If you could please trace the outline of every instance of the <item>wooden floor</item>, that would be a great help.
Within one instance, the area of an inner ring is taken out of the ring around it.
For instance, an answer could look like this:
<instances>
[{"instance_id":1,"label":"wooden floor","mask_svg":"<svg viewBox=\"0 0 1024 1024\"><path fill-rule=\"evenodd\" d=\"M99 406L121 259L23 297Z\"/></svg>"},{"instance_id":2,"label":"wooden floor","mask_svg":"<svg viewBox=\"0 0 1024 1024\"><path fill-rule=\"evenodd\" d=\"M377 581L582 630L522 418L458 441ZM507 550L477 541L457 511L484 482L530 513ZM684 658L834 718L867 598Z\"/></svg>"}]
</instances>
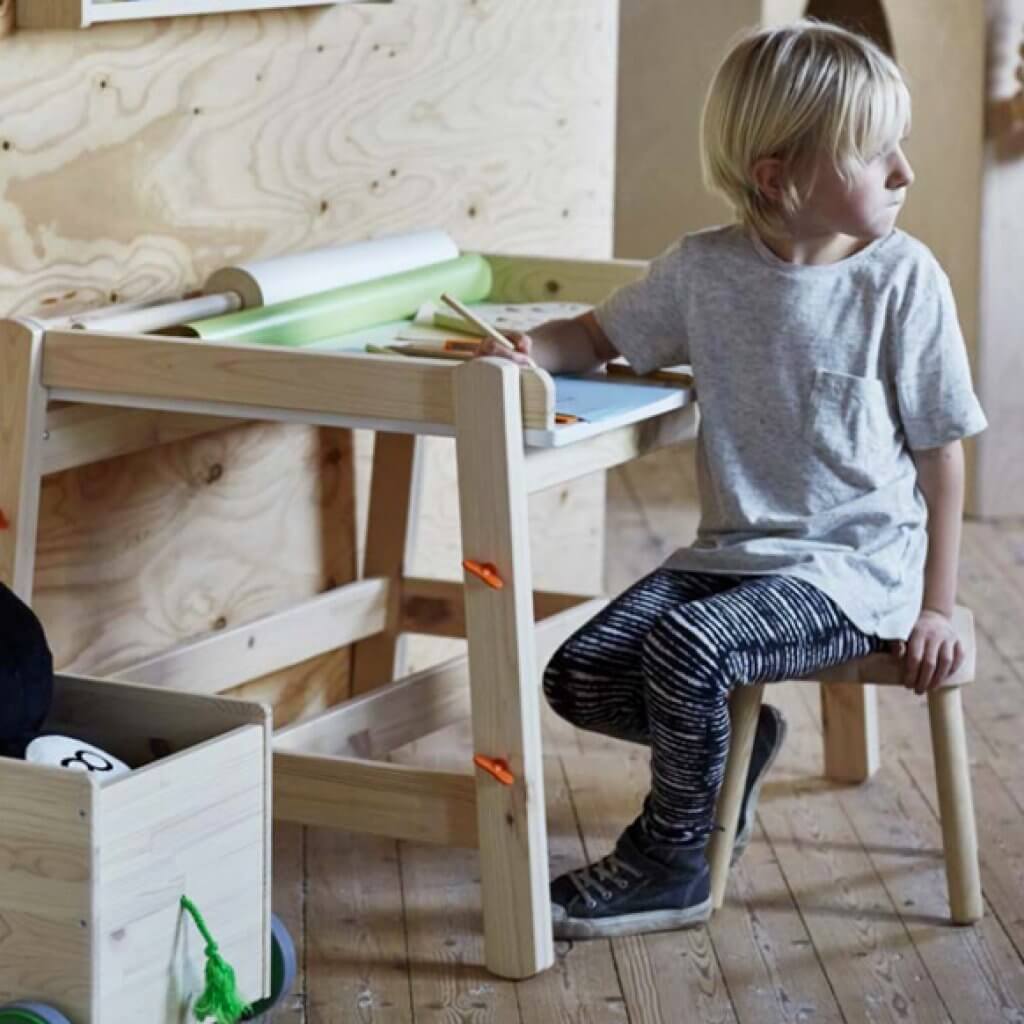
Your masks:
<instances>
[{"instance_id":1,"label":"wooden floor","mask_svg":"<svg viewBox=\"0 0 1024 1024\"><path fill-rule=\"evenodd\" d=\"M963 544L960 600L974 609L979 627L980 680L965 693L986 906L983 922L970 929L947 924L947 906L925 704L907 691L882 692L883 769L869 784L855 788L823 782L816 686L780 683L769 697L790 718L789 740L762 792L754 841L731 875L726 906L706 928L636 938L558 944L555 968L522 984L500 981L483 971L477 856L473 853L287 826L275 833L275 905L298 940L302 962L296 993L273 1019L280 1024L511 1022L773 1024L777 1022L1024 1022L1024 607L1024 526L967 523ZM547 716L545 723L548 820L553 874L603 854L637 811L648 782L644 750L576 732ZM692 533L692 518L678 513L685 457L668 451L616 472L609 481L609 591L616 592L653 566ZM465 768L469 761L469 734L461 727L431 738L402 756Z\"/></svg>"}]
</instances>

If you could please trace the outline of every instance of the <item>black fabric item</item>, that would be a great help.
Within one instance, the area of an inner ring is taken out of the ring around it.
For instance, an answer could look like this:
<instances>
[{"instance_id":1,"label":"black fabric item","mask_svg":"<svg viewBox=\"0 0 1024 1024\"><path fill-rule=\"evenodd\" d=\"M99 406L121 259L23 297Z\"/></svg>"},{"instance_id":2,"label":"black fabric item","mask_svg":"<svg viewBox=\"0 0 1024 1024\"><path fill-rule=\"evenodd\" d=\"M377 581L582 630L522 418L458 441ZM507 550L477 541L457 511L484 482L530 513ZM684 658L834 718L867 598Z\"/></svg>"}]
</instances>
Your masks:
<instances>
[{"instance_id":1,"label":"black fabric item","mask_svg":"<svg viewBox=\"0 0 1024 1024\"><path fill-rule=\"evenodd\" d=\"M733 862L741 855L749 843L753 830L756 808L761 785L780 751L787 733L787 723L780 710L771 705L762 704L751 755L745 787L739 811L732 858Z\"/></svg>"},{"instance_id":2,"label":"black fabric item","mask_svg":"<svg viewBox=\"0 0 1024 1024\"><path fill-rule=\"evenodd\" d=\"M0 756L22 757L29 742L37 736L50 709L53 687L53 660L42 626L33 612L4 585L0 583Z\"/></svg>"}]
</instances>

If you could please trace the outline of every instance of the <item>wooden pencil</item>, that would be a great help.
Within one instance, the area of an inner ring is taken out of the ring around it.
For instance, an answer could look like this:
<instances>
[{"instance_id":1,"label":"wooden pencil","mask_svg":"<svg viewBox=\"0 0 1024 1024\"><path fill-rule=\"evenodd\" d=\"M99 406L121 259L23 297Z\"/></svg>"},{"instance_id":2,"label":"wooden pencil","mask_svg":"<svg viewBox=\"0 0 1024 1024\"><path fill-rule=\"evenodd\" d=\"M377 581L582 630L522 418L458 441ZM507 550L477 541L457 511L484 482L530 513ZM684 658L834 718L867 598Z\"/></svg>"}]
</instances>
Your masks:
<instances>
[{"instance_id":1,"label":"wooden pencil","mask_svg":"<svg viewBox=\"0 0 1024 1024\"><path fill-rule=\"evenodd\" d=\"M456 299L446 293L442 293L441 299L467 321L476 327L495 342L499 348L509 353L514 353L518 351L512 343L493 327L470 311Z\"/></svg>"}]
</instances>

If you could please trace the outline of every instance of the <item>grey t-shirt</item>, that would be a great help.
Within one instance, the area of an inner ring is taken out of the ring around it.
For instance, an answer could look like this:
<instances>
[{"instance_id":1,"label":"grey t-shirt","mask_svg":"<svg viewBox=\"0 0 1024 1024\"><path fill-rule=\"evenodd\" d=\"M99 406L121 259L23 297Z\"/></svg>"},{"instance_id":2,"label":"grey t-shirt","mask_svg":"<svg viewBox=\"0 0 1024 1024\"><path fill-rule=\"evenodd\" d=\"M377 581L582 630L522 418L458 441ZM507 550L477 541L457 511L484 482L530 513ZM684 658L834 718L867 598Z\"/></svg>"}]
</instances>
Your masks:
<instances>
[{"instance_id":1,"label":"grey t-shirt","mask_svg":"<svg viewBox=\"0 0 1024 1024\"><path fill-rule=\"evenodd\" d=\"M691 364L701 415L696 452L702 515L696 541L664 563L670 568L740 574L780 573L805 579L833 598L859 629L884 638L906 639L920 612L927 541L927 508L909 450L939 446L982 431L988 423L975 395L948 279L927 247L898 229L836 264L794 265L780 259L758 239L736 225L688 235L653 261L645 278L618 290L594 310L605 333L638 373L676 364Z\"/></svg>"}]
</instances>

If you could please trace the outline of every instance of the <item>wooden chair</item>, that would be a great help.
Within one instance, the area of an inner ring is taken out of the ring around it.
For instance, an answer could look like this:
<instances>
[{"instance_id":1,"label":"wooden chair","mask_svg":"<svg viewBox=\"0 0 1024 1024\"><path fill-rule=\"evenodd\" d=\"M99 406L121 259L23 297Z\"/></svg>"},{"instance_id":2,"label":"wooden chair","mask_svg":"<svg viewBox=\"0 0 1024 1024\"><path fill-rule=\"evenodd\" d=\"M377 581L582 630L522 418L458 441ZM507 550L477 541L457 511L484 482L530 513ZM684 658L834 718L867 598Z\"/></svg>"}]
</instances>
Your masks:
<instances>
[{"instance_id":1,"label":"wooden chair","mask_svg":"<svg viewBox=\"0 0 1024 1024\"><path fill-rule=\"evenodd\" d=\"M957 605L953 622L966 654L962 667L941 686L927 695L951 916L955 924L971 924L982 918L983 909L974 814L960 688L975 679L976 653L973 616L969 609ZM736 832L743 789L748 769L764 689L763 685L736 687L731 700L731 738L724 778L718 802L718 817L721 830L714 834L709 851L714 909L722 905ZM822 691L872 683L880 685L901 685L901 662L889 654L877 654L840 665L817 674L813 681L822 683Z\"/></svg>"}]
</instances>

